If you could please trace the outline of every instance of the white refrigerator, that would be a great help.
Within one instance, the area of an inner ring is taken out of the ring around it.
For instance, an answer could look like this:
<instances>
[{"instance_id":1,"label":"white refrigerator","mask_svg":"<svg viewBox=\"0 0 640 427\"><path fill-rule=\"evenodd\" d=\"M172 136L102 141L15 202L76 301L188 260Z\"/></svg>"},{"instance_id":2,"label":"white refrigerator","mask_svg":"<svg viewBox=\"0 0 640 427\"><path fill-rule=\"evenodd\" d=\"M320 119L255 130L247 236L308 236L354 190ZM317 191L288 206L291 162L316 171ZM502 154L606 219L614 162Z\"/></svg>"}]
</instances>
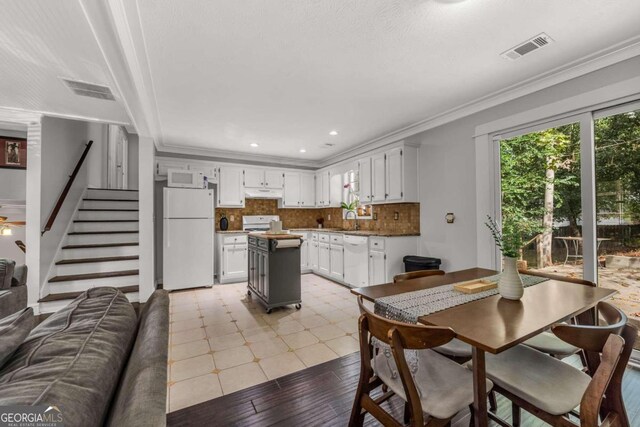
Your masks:
<instances>
[{"instance_id":1,"label":"white refrigerator","mask_svg":"<svg viewBox=\"0 0 640 427\"><path fill-rule=\"evenodd\" d=\"M214 200L213 189L204 189L164 188L163 211L163 289L173 290L207 286L212 286L214 282Z\"/></svg>"}]
</instances>

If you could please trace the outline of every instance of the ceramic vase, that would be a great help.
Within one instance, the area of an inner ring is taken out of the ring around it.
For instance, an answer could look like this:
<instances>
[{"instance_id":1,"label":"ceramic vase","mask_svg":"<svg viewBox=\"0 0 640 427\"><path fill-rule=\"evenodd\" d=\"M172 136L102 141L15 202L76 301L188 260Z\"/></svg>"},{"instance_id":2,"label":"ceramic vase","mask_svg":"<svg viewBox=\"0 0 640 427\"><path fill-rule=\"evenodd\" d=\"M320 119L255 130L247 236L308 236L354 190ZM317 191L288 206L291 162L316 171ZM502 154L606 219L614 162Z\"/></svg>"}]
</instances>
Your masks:
<instances>
[{"instance_id":1,"label":"ceramic vase","mask_svg":"<svg viewBox=\"0 0 640 427\"><path fill-rule=\"evenodd\" d=\"M504 256L503 259L503 272L498 283L498 290L501 297L511 300L520 300L524 293L523 283L517 268L517 258Z\"/></svg>"}]
</instances>

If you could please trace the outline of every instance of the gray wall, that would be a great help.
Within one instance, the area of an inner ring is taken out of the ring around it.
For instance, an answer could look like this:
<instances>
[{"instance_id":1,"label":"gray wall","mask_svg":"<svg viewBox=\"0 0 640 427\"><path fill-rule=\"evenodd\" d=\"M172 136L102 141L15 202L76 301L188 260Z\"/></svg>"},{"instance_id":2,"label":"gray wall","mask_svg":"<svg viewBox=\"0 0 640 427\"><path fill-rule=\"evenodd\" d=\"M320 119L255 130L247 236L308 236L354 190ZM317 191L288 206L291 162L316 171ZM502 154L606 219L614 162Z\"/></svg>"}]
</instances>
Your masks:
<instances>
[{"instance_id":1,"label":"gray wall","mask_svg":"<svg viewBox=\"0 0 640 427\"><path fill-rule=\"evenodd\" d=\"M419 178L421 210L421 237L419 250L422 255L439 257L443 259L442 268L449 271L477 266L475 156L474 135L476 126L542 106L638 76L640 68L640 56L631 59L512 101L500 105L413 136L409 140L422 143L419 155ZM444 217L447 212L454 212L456 219L455 224L446 224Z\"/></svg>"},{"instance_id":2,"label":"gray wall","mask_svg":"<svg viewBox=\"0 0 640 427\"><path fill-rule=\"evenodd\" d=\"M26 170L18 169L0 168L0 200L4 199L17 200L26 200ZM27 131L6 130L0 128L0 136L27 139Z\"/></svg>"}]
</instances>

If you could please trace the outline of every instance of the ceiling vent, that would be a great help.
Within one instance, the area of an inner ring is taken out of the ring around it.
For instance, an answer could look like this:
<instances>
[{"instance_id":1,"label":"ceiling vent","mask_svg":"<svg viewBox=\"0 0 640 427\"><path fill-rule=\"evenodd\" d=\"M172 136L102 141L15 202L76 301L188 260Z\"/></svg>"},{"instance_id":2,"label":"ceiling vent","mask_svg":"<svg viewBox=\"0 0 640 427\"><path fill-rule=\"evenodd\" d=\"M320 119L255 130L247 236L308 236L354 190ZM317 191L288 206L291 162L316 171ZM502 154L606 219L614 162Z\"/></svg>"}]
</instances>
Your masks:
<instances>
[{"instance_id":1,"label":"ceiling vent","mask_svg":"<svg viewBox=\"0 0 640 427\"><path fill-rule=\"evenodd\" d=\"M502 57L511 60L515 60L520 58L525 55L537 50L554 42L554 40L545 33L541 33L527 41L516 46L506 51L501 54Z\"/></svg>"},{"instance_id":2,"label":"ceiling vent","mask_svg":"<svg viewBox=\"0 0 640 427\"><path fill-rule=\"evenodd\" d=\"M323 146L323 148L330 148L335 146L335 144L333 143L325 143Z\"/></svg>"},{"instance_id":3,"label":"ceiling vent","mask_svg":"<svg viewBox=\"0 0 640 427\"><path fill-rule=\"evenodd\" d=\"M78 81L62 78L63 82L69 87L69 89L77 95L106 100L115 100L114 96L109 87L100 85L94 84Z\"/></svg>"}]
</instances>

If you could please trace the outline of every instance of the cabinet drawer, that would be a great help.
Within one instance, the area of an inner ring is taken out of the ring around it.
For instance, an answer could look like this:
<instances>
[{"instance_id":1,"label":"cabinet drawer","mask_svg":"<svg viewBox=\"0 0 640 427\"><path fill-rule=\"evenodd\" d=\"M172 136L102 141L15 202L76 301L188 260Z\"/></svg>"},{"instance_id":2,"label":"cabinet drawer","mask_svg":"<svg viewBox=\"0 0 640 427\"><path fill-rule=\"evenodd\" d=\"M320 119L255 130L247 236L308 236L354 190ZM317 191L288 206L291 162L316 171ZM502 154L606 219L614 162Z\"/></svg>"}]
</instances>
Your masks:
<instances>
[{"instance_id":1,"label":"cabinet drawer","mask_svg":"<svg viewBox=\"0 0 640 427\"><path fill-rule=\"evenodd\" d=\"M371 237L370 240L370 248L373 249L380 250L384 250L385 248L385 239L381 237Z\"/></svg>"},{"instance_id":2,"label":"cabinet drawer","mask_svg":"<svg viewBox=\"0 0 640 427\"><path fill-rule=\"evenodd\" d=\"M333 246L333 244L342 245L343 243L343 235L341 234L330 234L329 236L330 238L330 242Z\"/></svg>"},{"instance_id":3,"label":"cabinet drawer","mask_svg":"<svg viewBox=\"0 0 640 427\"><path fill-rule=\"evenodd\" d=\"M258 247L262 249L268 249L268 240L262 239L258 239Z\"/></svg>"},{"instance_id":4,"label":"cabinet drawer","mask_svg":"<svg viewBox=\"0 0 640 427\"><path fill-rule=\"evenodd\" d=\"M248 244L254 246L258 245L257 244L257 240L259 240L255 237L248 237Z\"/></svg>"},{"instance_id":5,"label":"cabinet drawer","mask_svg":"<svg viewBox=\"0 0 640 427\"><path fill-rule=\"evenodd\" d=\"M323 233L319 233L318 232L319 236L318 238L320 242L326 242L326 243L330 242L330 238L329 234Z\"/></svg>"},{"instance_id":6,"label":"cabinet drawer","mask_svg":"<svg viewBox=\"0 0 640 427\"><path fill-rule=\"evenodd\" d=\"M246 235L230 235L228 236L224 236L222 242L224 245L228 244L232 244L247 243L248 236Z\"/></svg>"},{"instance_id":7,"label":"cabinet drawer","mask_svg":"<svg viewBox=\"0 0 640 427\"><path fill-rule=\"evenodd\" d=\"M311 239L314 241L318 241L319 237L319 233L315 232L312 232L311 235Z\"/></svg>"}]
</instances>

